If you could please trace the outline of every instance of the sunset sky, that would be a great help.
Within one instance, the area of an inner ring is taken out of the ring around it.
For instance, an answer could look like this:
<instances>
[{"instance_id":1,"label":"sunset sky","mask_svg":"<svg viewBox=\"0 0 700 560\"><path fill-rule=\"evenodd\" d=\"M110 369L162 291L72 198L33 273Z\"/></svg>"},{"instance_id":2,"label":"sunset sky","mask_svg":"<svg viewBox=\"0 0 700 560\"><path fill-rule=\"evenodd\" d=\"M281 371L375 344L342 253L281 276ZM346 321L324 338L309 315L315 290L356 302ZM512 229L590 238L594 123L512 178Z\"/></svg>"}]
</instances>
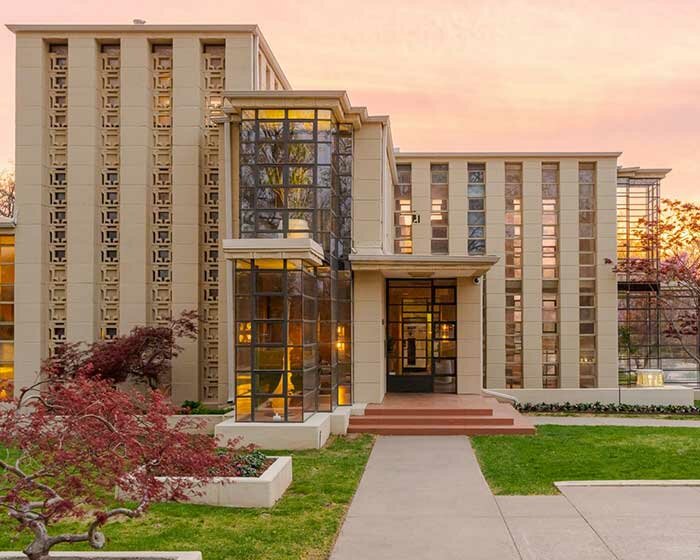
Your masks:
<instances>
[{"instance_id":1,"label":"sunset sky","mask_svg":"<svg viewBox=\"0 0 700 560\"><path fill-rule=\"evenodd\" d=\"M103 2L71 0L31 0L27 2L6 1L1 13L5 23L129 23L136 17L151 23L258 23L294 89L346 89L354 105L366 105L372 114L390 114L395 145L406 151L509 151L572 150L623 151L621 164L673 168L662 189L665 196L700 200L700 0L541 1L535 0L342 0L247 0L243 1L185 0ZM0 93L0 166L14 159L14 36L4 28L0 32L0 79L5 86Z\"/></svg>"}]
</instances>

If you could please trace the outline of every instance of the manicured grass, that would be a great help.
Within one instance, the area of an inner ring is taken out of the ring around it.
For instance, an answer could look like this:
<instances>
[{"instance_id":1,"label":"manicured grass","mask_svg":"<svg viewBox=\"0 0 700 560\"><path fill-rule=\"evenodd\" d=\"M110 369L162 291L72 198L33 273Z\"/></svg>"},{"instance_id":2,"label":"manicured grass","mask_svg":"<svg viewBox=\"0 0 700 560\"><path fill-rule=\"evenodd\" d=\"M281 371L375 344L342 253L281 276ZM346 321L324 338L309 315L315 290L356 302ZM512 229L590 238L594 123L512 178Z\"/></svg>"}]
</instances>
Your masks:
<instances>
[{"instance_id":1,"label":"manicured grass","mask_svg":"<svg viewBox=\"0 0 700 560\"><path fill-rule=\"evenodd\" d=\"M338 530L364 470L373 442L372 436L363 435L358 437L335 438L324 449L292 452L272 451L268 453L293 455L293 483L283 498L275 507L268 509L234 509L182 504L156 504L143 519L113 522L106 527L107 551L148 550L160 551L177 550L200 550L205 560L271 559L280 560L318 560L327 558ZM7 521L0 519L0 550L17 550L23 548L26 539L12 540L15 528ZM86 550L89 548L72 546L72 550Z\"/></svg>"},{"instance_id":2,"label":"manicured grass","mask_svg":"<svg viewBox=\"0 0 700 560\"><path fill-rule=\"evenodd\" d=\"M553 494L558 493L552 482L570 480L668 479L700 479L700 433L697 428L659 428L604 426L567 426L539 425L536 436L478 436L471 439L484 474L494 493L504 495Z\"/></svg>"}]
</instances>

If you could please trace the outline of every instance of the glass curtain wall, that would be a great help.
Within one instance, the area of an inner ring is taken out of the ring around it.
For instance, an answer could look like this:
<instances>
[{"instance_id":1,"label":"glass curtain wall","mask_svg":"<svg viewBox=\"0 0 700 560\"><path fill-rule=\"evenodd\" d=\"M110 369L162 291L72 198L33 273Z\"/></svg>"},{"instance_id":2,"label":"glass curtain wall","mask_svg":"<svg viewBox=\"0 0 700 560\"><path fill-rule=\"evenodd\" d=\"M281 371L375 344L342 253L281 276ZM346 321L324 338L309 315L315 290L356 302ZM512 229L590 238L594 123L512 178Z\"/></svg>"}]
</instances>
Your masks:
<instances>
[{"instance_id":1,"label":"glass curtain wall","mask_svg":"<svg viewBox=\"0 0 700 560\"><path fill-rule=\"evenodd\" d=\"M337 123L329 110L305 109L251 109L242 111L240 138L240 219L242 238L312 238L323 247L325 264L319 267L300 260L237 260L235 281L236 413L238 421L302 422L316 411L331 411L339 404L351 404L351 276L348 258L351 246L351 206L352 126Z\"/></svg>"}]
</instances>

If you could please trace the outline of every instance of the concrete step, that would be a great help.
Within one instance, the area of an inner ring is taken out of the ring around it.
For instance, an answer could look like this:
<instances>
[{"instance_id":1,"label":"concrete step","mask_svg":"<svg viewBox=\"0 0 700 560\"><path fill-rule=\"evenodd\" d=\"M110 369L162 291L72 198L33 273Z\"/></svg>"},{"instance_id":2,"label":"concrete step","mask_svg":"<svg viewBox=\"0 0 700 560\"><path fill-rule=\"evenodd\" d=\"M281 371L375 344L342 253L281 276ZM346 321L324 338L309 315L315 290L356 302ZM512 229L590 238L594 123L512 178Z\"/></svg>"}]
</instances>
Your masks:
<instances>
[{"instance_id":1,"label":"concrete step","mask_svg":"<svg viewBox=\"0 0 700 560\"><path fill-rule=\"evenodd\" d=\"M534 426L518 425L477 425L469 426L447 425L423 425L419 424L407 425L377 424L357 425L351 424L348 429L348 433L368 433L380 435L463 435L467 436L474 435L530 435L535 434Z\"/></svg>"},{"instance_id":2,"label":"concrete step","mask_svg":"<svg viewBox=\"0 0 700 560\"><path fill-rule=\"evenodd\" d=\"M489 408L388 408L368 406L365 410L365 416L460 416L493 416L493 409Z\"/></svg>"},{"instance_id":3,"label":"concrete step","mask_svg":"<svg viewBox=\"0 0 700 560\"><path fill-rule=\"evenodd\" d=\"M393 425L458 425L462 426L475 425L514 425L514 417L480 416L442 416L430 415L432 416L410 415L405 415L377 415L355 416L350 418L350 425L384 425L388 424Z\"/></svg>"}]
</instances>

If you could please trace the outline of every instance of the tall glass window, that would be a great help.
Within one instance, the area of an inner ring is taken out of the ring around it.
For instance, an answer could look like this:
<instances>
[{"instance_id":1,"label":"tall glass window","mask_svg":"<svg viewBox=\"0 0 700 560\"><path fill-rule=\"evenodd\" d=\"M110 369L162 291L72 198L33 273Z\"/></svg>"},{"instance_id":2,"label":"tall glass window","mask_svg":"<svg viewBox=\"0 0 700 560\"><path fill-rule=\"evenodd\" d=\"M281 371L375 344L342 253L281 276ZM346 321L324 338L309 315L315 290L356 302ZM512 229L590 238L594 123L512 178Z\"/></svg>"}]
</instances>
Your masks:
<instances>
[{"instance_id":1,"label":"tall glass window","mask_svg":"<svg viewBox=\"0 0 700 560\"><path fill-rule=\"evenodd\" d=\"M467 217L468 229L468 255L484 255L486 251L485 228L486 221L485 206L485 164L481 163L468 163L468 187L467 191L468 199L468 213Z\"/></svg>"},{"instance_id":2,"label":"tall glass window","mask_svg":"<svg viewBox=\"0 0 700 560\"><path fill-rule=\"evenodd\" d=\"M250 109L242 111L240 138L240 210L241 238L312 238L323 246L325 264L319 267L297 260L237 260L235 281L236 415L239 421L301 422L317 411L331 411L339 404L351 404L351 274L348 259L351 243L352 126L335 122L330 111L313 109Z\"/></svg>"},{"instance_id":3,"label":"tall glass window","mask_svg":"<svg viewBox=\"0 0 700 560\"><path fill-rule=\"evenodd\" d=\"M559 310L559 163L542 163L542 319L542 370L544 388L559 388L560 381Z\"/></svg>"},{"instance_id":4,"label":"tall glass window","mask_svg":"<svg viewBox=\"0 0 700 560\"><path fill-rule=\"evenodd\" d=\"M0 401L12 396L10 388L14 378L14 291L15 269L15 235L3 234L0 238Z\"/></svg>"},{"instance_id":5,"label":"tall glass window","mask_svg":"<svg viewBox=\"0 0 700 560\"><path fill-rule=\"evenodd\" d=\"M244 111L241 124L240 171L240 213L242 238L290 238L311 237L323 246L325 252L335 259L349 255L351 234L351 206L352 130L349 125L336 125L329 110L297 109L261 109Z\"/></svg>"},{"instance_id":6,"label":"tall glass window","mask_svg":"<svg viewBox=\"0 0 700 560\"><path fill-rule=\"evenodd\" d=\"M412 205L412 169L410 164L399 164L397 167L398 183L394 186L394 253L403 254L409 254L413 253L412 236L413 210Z\"/></svg>"},{"instance_id":7,"label":"tall glass window","mask_svg":"<svg viewBox=\"0 0 700 560\"><path fill-rule=\"evenodd\" d=\"M506 163L505 170L505 250L506 302L505 375L507 388L522 388L523 374L523 335L522 262L523 239L522 232L522 163Z\"/></svg>"},{"instance_id":8,"label":"tall glass window","mask_svg":"<svg viewBox=\"0 0 700 560\"><path fill-rule=\"evenodd\" d=\"M236 265L235 331L236 341L236 416L239 421L273 422L302 421L317 410L319 394L318 363L316 270L296 260L237 260Z\"/></svg>"},{"instance_id":9,"label":"tall glass window","mask_svg":"<svg viewBox=\"0 0 700 560\"><path fill-rule=\"evenodd\" d=\"M579 364L580 387L585 388L597 387L596 316L596 163L579 163L579 170L579 272L579 327L580 337Z\"/></svg>"},{"instance_id":10,"label":"tall glass window","mask_svg":"<svg viewBox=\"0 0 700 560\"><path fill-rule=\"evenodd\" d=\"M431 164L431 254L449 254L448 212L449 180L449 169L448 164Z\"/></svg>"}]
</instances>

